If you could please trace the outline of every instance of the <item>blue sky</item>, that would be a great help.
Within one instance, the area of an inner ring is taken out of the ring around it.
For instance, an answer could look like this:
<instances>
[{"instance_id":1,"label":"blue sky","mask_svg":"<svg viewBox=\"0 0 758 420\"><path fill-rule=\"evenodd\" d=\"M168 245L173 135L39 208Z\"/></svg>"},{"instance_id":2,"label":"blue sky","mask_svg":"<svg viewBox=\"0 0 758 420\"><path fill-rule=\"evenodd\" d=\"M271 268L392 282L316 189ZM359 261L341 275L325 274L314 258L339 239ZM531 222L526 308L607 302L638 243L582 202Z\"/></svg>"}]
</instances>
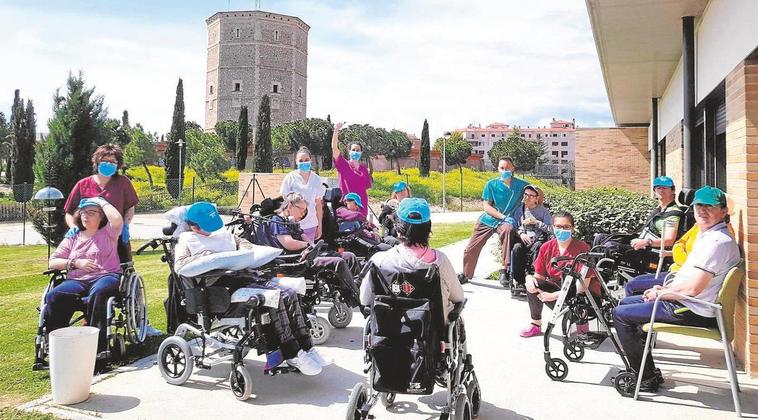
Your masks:
<instances>
[{"instance_id":1,"label":"blue sky","mask_svg":"<svg viewBox=\"0 0 758 420\"><path fill-rule=\"evenodd\" d=\"M604 126L612 122L584 0L380 0L292 0L284 1L262 0L261 9L298 16L310 25L307 115L314 118L331 114L333 119L399 129L419 135L424 118L429 119L432 138L470 123L485 125L494 121L531 126L544 124L553 117L576 120L582 126ZM38 118L38 131L46 132L51 112L53 92L64 84L68 71L83 71L88 85L94 85L115 118L128 108L132 122L141 122L149 131L167 132L170 126L176 81L180 76L184 81L187 118L204 124L206 18L218 11L255 9L254 0L150 1L3 0L0 4L0 56L6 58L0 70L0 112L8 113L16 87L21 89L22 97L34 100Z\"/></svg>"}]
</instances>

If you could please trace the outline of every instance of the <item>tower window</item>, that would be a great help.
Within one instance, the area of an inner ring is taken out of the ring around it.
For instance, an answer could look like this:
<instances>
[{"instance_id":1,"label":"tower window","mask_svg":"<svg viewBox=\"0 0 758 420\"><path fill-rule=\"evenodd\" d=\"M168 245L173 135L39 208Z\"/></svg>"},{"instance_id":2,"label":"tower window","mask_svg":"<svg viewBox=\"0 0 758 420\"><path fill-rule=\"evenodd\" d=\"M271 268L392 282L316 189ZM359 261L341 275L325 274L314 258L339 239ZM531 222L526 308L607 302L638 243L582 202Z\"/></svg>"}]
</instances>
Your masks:
<instances>
[{"instance_id":1,"label":"tower window","mask_svg":"<svg viewBox=\"0 0 758 420\"><path fill-rule=\"evenodd\" d=\"M213 94L213 85L210 85L209 88L209 93L212 94Z\"/></svg>"},{"instance_id":2,"label":"tower window","mask_svg":"<svg viewBox=\"0 0 758 420\"><path fill-rule=\"evenodd\" d=\"M302 87L298 88L298 97L302 97L302 88L300 88Z\"/></svg>"},{"instance_id":3,"label":"tower window","mask_svg":"<svg viewBox=\"0 0 758 420\"><path fill-rule=\"evenodd\" d=\"M239 38L240 36L240 29L237 28L235 31L236 35L236 38Z\"/></svg>"},{"instance_id":4,"label":"tower window","mask_svg":"<svg viewBox=\"0 0 758 420\"><path fill-rule=\"evenodd\" d=\"M274 37L275 41L279 41L280 37L280 34L278 30L277 29L274 33L275 36Z\"/></svg>"},{"instance_id":5,"label":"tower window","mask_svg":"<svg viewBox=\"0 0 758 420\"><path fill-rule=\"evenodd\" d=\"M240 92L241 90L241 83L237 82L235 82L234 85L234 91L236 92Z\"/></svg>"},{"instance_id":6,"label":"tower window","mask_svg":"<svg viewBox=\"0 0 758 420\"><path fill-rule=\"evenodd\" d=\"M277 94L280 93L280 87L278 83L274 83L272 87L272 92Z\"/></svg>"}]
</instances>

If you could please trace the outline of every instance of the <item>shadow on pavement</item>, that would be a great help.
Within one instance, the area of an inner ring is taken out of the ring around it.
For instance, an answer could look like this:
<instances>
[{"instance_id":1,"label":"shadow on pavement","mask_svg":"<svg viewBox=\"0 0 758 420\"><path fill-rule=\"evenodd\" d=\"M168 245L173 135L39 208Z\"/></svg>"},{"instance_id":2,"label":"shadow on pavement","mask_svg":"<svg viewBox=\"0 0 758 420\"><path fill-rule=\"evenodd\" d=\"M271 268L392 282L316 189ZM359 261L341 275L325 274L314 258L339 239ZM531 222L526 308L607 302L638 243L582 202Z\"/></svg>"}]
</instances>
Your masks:
<instances>
[{"instance_id":1,"label":"shadow on pavement","mask_svg":"<svg viewBox=\"0 0 758 420\"><path fill-rule=\"evenodd\" d=\"M126 411L137 407L142 401L136 397L105 394L101 394L93 393L88 400L82 403L72 405L69 407L92 412L94 416L98 413L116 413Z\"/></svg>"}]
</instances>

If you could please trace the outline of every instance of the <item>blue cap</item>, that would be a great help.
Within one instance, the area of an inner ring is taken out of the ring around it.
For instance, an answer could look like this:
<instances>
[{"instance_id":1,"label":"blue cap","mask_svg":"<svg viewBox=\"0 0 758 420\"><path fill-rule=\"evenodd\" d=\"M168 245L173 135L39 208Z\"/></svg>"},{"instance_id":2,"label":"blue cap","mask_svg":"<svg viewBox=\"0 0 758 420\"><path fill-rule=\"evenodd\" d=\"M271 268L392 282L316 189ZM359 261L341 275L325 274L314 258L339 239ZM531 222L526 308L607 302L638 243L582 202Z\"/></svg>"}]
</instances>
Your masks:
<instances>
[{"instance_id":1,"label":"blue cap","mask_svg":"<svg viewBox=\"0 0 758 420\"><path fill-rule=\"evenodd\" d=\"M188 222L191 222L199 226L202 230L210 233L222 228L223 226L223 222L219 215L215 206L208 202L197 202L190 206L187 212L186 218Z\"/></svg>"},{"instance_id":2,"label":"blue cap","mask_svg":"<svg viewBox=\"0 0 758 420\"><path fill-rule=\"evenodd\" d=\"M653 184L653 188L660 187L665 187L674 188L674 183L673 179L667 176L659 176L654 179Z\"/></svg>"},{"instance_id":3,"label":"blue cap","mask_svg":"<svg viewBox=\"0 0 758 420\"><path fill-rule=\"evenodd\" d=\"M726 196L724 192L718 188L710 186L704 186L696 191L691 205L696 205L719 206L726 207L727 203Z\"/></svg>"},{"instance_id":4,"label":"blue cap","mask_svg":"<svg viewBox=\"0 0 758 420\"><path fill-rule=\"evenodd\" d=\"M89 198L83 198L85 199L81 199L77 209L81 209L88 206L95 206L100 207L100 204L96 201Z\"/></svg>"},{"instance_id":5,"label":"blue cap","mask_svg":"<svg viewBox=\"0 0 758 420\"><path fill-rule=\"evenodd\" d=\"M407 183L403 181L401 181L394 184L393 185L393 192L397 193L402 191L406 189L407 187Z\"/></svg>"},{"instance_id":6,"label":"blue cap","mask_svg":"<svg viewBox=\"0 0 758 420\"><path fill-rule=\"evenodd\" d=\"M396 212L398 218L405 222L412 224L421 224L430 222L431 218L431 213L429 205L425 199L419 198L407 198L402 200ZM413 218L410 216L416 216Z\"/></svg>"},{"instance_id":7,"label":"blue cap","mask_svg":"<svg viewBox=\"0 0 758 420\"><path fill-rule=\"evenodd\" d=\"M355 202L358 207L363 208L361 197L356 193L352 192L350 193L349 193L344 196L344 200L351 200Z\"/></svg>"}]
</instances>

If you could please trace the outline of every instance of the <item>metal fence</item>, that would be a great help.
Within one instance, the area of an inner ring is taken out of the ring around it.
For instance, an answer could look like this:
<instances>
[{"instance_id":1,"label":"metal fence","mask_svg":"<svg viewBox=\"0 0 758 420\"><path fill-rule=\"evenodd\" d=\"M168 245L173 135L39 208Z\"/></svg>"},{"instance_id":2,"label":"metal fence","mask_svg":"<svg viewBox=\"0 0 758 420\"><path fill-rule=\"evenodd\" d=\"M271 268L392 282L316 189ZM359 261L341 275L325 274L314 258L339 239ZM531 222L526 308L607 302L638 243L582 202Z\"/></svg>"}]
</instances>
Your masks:
<instances>
[{"instance_id":1,"label":"metal fence","mask_svg":"<svg viewBox=\"0 0 758 420\"><path fill-rule=\"evenodd\" d=\"M20 221L24 220L24 213L29 201L31 200L35 187L33 183L24 183L20 184L13 184L4 189L4 192L0 193L0 222L13 221Z\"/></svg>"},{"instance_id":2,"label":"metal fence","mask_svg":"<svg viewBox=\"0 0 758 420\"><path fill-rule=\"evenodd\" d=\"M238 183L234 181L221 181L217 180L205 182L196 177L188 179L173 179L167 179L165 185L156 185L151 189L144 191L138 191L139 201L136 212L146 212L170 209L177 206L189 204L198 201L209 201L221 206L237 206Z\"/></svg>"}]
</instances>

